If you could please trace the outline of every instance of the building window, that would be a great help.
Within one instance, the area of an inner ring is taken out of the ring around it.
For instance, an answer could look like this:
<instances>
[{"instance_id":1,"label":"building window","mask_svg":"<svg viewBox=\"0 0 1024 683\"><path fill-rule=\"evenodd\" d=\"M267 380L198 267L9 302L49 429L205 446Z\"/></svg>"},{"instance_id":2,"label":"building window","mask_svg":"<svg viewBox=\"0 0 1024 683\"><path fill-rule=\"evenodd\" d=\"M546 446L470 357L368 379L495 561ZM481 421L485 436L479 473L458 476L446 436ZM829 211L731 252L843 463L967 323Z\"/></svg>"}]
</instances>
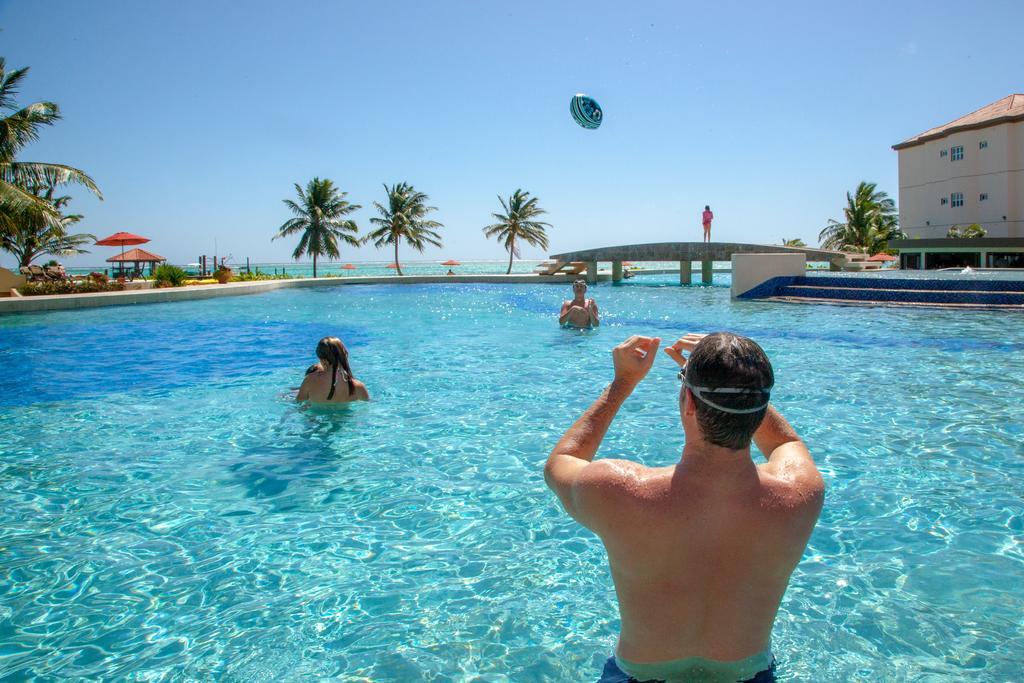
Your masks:
<instances>
[{"instance_id":1,"label":"building window","mask_svg":"<svg viewBox=\"0 0 1024 683\"><path fill-rule=\"evenodd\" d=\"M920 268L921 257L921 253L900 253L900 263L902 269L913 269L915 270Z\"/></svg>"},{"instance_id":2,"label":"building window","mask_svg":"<svg viewBox=\"0 0 1024 683\"><path fill-rule=\"evenodd\" d=\"M963 160L963 145L959 146L955 146L950 149L950 160L953 161Z\"/></svg>"},{"instance_id":3,"label":"building window","mask_svg":"<svg viewBox=\"0 0 1024 683\"><path fill-rule=\"evenodd\" d=\"M948 199L945 197L941 197L940 200L940 205L945 205L948 203Z\"/></svg>"},{"instance_id":4,"label":"building window","mask_svg":"<svg viewBox=\"0 0 1024 683\"><path fill-rule=\"evenodd\" d=\"M985 149L989 146L987 140L984 140L979 142L979 149Z\"/></svg>"},{"instance_id":5,"label":"building window","mask_svg":"<svg viewBox=\"0 0 1024 683\"><path fill-rule=\"evenodd\" d=\"M964 205L963 193L959 192L955 192L950 194L950 205L953 207L959 207Z\"/></svg>"},{"instance_id":6,"label":"building window","mask_svg":"<svg viewBox=\"0 0 1024 683\"><path fill-rule=\"evenodd\" d=\"M947 151L946 149L942 149L941 151L940 149L940 157L944 157L947 156Z\"/></svg>"},{"instance_id":7,"label":"building window","mask_svg":"<svg viewBox=\"0 0 1024 683\"><path fill-rule=\"evenodd\" d=\"M979 195L979 201L985 201L989 198L987 193L982 193L980 194Z\"/></svg>"},{"instance_id":8,"label":"building window","mask_svg":"<svg viewBox=\"0 0 1024 683\"><path fill-rule=\"evenodd\" d=\"M953 253L937 252L929 252L925 254L925 268L929 270L945 268L959 268L968 267L977 268L981 266L980 250L979 252L957 252Z\"/></svg>"},{"instance_id":9,"label":"building window","mask_svg":"<svg viewBox=\"0 0 1024 683\"><path fill-rule=\"evenodd\" d=\"M1024 253L1014 252L988 252L986 267L995 268L1024 268Z\"/></svg>"}]
</instances>

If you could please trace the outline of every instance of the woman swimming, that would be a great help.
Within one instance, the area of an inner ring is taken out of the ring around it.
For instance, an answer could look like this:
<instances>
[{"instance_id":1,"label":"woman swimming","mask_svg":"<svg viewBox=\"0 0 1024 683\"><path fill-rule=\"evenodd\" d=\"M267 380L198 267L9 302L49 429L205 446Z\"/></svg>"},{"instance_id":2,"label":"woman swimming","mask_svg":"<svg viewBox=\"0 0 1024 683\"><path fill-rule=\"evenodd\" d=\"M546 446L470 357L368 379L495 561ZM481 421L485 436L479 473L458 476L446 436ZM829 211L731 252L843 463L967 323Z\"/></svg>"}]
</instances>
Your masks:
<instances>
[{"instance_id":1,"label":"woman swimming","mask_svg":"<svg viewBox=\"0 0 1024 683\"><path fill-rule=\"evenodd\" d=\"M296 401L309 401L317 403L343 403L369 400L367 388L363 383L353 377L349 363L348 352L341 340L335 337L325 337L319 341L315 351L320 363L309 368L296 396Z\"/></svg>"}]
</instances>

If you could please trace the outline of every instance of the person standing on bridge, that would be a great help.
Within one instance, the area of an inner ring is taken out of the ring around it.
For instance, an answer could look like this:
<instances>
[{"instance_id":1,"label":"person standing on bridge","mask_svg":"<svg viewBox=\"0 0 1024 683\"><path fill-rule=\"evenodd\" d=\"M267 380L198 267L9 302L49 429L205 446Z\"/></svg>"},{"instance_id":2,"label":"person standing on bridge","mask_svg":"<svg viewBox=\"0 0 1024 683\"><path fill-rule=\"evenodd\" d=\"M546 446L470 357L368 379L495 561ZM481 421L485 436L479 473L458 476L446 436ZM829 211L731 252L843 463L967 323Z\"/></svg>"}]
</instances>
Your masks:
<instances>
[{"instance_id":1,"label":"person standing on bridge","mask_svg":"<svg viewBox=\"0 0 1024 683\"><path fill-rule=\"evenodd\" d=\"M702 214L702 220L704 236L704 242L710 242L710 236L711 226L714 215L707 204Z\"/></svg>"}]
</instances>

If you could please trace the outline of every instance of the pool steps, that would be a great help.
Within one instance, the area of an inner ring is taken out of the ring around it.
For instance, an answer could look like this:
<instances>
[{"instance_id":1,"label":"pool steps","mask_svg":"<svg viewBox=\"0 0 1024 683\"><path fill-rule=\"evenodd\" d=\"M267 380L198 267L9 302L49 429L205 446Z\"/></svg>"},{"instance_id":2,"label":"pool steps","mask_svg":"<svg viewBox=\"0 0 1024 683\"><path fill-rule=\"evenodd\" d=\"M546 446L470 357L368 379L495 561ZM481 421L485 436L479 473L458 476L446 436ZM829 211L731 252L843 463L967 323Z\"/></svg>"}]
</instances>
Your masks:
<instances>
[{"instance_id":1,"label":"pool steps","mask_svg":"<svg viewBox=\"0 0 1024 683\"><path fill-rule=\"evenodd\" d=\"M991 308L1024 310L1024 280L966 280L887 278L820 277L790 276L773 278L740 296L741 299L779 301L793 303L828 303L835 304L937 306L961 308Z\"/></svg>"}]
</instances>

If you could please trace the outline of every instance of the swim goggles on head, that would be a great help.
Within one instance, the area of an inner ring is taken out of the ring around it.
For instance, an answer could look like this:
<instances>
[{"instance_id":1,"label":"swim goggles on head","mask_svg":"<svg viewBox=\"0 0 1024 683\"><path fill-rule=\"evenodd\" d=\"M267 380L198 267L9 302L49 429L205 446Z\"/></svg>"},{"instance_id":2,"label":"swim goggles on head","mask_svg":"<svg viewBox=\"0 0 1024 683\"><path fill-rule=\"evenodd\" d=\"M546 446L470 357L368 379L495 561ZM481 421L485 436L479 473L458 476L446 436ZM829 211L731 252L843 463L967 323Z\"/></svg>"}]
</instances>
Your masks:
<instances>
[{"instance_id":1,"label":"swim goggles on head","mask_svg":"<svg viewBox=\"0 0 1024 683\"><path fill-rule=\"evenodd\" d=\"M768 407L770 400L766 400L763 404L750 408L733 408L720 405L707 398L704 394L732 395L759 395L770 396L771 386L762 388L754 387L720 387L714 388L694 386L686 380L686 370L685 366L679 370L678 377L682 384L688 388L696 398L712 408L724 412L734 414L748 414L758 412Z\"/></svg>"}]
</instances>

